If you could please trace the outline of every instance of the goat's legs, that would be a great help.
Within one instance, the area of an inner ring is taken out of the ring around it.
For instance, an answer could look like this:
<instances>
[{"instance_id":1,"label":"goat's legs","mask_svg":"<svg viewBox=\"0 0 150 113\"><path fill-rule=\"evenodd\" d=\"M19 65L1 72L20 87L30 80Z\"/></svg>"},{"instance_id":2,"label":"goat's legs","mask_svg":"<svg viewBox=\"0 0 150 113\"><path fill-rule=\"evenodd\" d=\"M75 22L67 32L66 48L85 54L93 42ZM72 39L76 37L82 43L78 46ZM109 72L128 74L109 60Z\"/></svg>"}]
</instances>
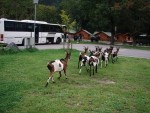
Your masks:
<instances>
[{"instance_id":1,"label":"goat's legs","mask_svg":"<svg viewBox=\"0 0 150 113\"><path fill-rule=\"evenodd\" d=\"M90 67L90 77L91 75L91 65Z\"/></svg>"},{"instance_id":2,"label":"goat's legs","mask_svg":"<svg viewBox=\"0 0 150 113\"><path fill-rule=\"evenodd\" d=\"M94 65L93 68L93 76L94 74L95 69L94 71Z\"/></svg>"},{"instance_id":3,"label":"goat's legs","mask_svg":"<svg viewBox=\"0 0 150 113\"><path fill-rule=\"evenodd\" d=\"M82 70L83 63L81 62L79 73L80 74Z\"/></svg>"},{"instance_id":4,"label":"goat's legs","mask_svg":"<svg viewBox=\"0 0 150 113\"><path fill-rule=\"evenodd\" d=\"M79 70L80 62L80 61L78 61L78 68Z\"/></svg>"},{"instance_id":5,"label":"goat's legs","mask_svg":"<svg viewBox=\"0 0 150 113\"><path fill-rule=\"evenodd\" d=\"M52 76L52 74L54 73L50 72L50 75L45 86L46 87L47 87L50 80L52 80L54 84L53 74Z\"/></svg>"},{"instance_id":6,"label":"goat's legs","mask_svg":"<svg viewBox=\"0 0 150 113\"><path fill-rule=\"evenodd\" d=\"M102 69L102 65L103 61L101 59L101 67Z\"/></svg>"},{"instance_id":7,"label":"goat's legs","mask_svg":"<svg viewBox=\"0 0 150 113\"><path fill-rule=\"evenodd\" d=\"M85 67L88 73L89 70L86 66Z\"/></svg>"},{"instance_id":8,"label":"goat's legs","mask_svg":"<svg viewBox=\"0 0 150 113\"><path fill-rule=\"evenodd\" d=\"M61 71L59 71L59 74L60 76L57 78L60 79L62 75L61 75Z\"/></svg>"},{"instance_id":9,"label":"goat's legs","mask_svg":"<svg viewBox=\"0 0 150 113\"><path fill-rule=\"evenodd\" d=\"M96 64L95 72L97 73L97 66Z\"/></svg>"},{"instance_id":10,"label":"goat's legs","mask_svg":"<svg viewBox=\"0 0 150 113\"><path fill-rule=\"evenodd\" d=\"M112 53L111 56L112 63L114 63L114 58Z\"/></svg>"},{"instance_id":11,"label":"goat's legs","mask_svg":"<svg viewBox=\"0 0 150 113\"><path fill-rule=\"evenodd\" d=\"M118 60L118 56L116 56L116 62Z\"/></svg>"},{"instance_id":12,"label":"goat's legs","mask_svg":"<svg viewBox=\"0 0 150 113\"><path fill-rule=\"evenodd\" d=\"M67 80L66 70L65 68L64 71L65 77Z\"/></svg>"},{"instance_id":13,"label":"goat's legs","mask_svg":"<svg viewBox=\"0 0 150 113\"><path fill-rule=\"evenodd\" d=\"M108 59L105 59L105 68L108 64Z\"/></svg>"}]
</instances>

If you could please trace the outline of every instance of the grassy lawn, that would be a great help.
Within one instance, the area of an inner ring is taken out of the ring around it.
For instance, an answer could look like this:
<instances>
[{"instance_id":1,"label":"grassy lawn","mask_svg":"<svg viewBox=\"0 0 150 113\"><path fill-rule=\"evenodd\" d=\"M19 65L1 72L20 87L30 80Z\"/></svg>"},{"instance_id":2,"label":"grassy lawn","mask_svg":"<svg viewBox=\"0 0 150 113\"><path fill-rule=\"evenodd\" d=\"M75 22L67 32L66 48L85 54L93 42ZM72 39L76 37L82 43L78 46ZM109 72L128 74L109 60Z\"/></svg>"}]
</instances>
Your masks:
<instances>
[{"instance_id":1,"label":"grassy lawn","mask_svg":"<svg viewBox=\"0 0 150 113\"><path fill-rule=\"evenodd\" d=\"M47 88L44 87L49 74L49 72L46 66L49 60L53 60L57 58L64 58L65 54L63 50L43 50L41 51L36 51L32 52L26 51L20 52L16 54L10 54L0 55L0 113L59 113L148 113L150 110L150 60L145 59L135 58L119 57L118 62L114 63L116 64L109 63L108 67L102 69L98 68L98 73L90 77L84 68L81 74L78 73L77 64L79 52L73 49L71 59L69 63L67 75L68 75L67 81L63 75L59 81L57 78L59 74L55 72L54 77L55 83L50 82Z\"/></svg>"}]
</instances>

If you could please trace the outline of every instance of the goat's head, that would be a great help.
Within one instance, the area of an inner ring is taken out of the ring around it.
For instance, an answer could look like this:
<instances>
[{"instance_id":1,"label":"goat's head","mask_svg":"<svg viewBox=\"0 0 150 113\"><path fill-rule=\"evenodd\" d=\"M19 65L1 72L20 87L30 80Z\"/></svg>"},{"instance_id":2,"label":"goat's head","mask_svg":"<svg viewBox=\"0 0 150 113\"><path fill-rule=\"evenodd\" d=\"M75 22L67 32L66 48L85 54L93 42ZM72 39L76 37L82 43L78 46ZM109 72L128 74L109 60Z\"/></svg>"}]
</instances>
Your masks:
<instances>
[{"instance_id":1,"label":"goat's head","mask_svg":"<svg viewBox=\"0 0 150 113\"><path fill-rule=\"evenodd\" d=\"M84 52L87 53L88 49L89 48L84 46Z\"/></svg>"},{"instance_id":2,"label":"goat's head","mask_svg":"<svg viewBox=\"0 0 150 113\"><path fill-rule=\"evenodd\" d=\"M66 59L70 59L71 55L71 51L67 51L66 49L65 53L66 51Z\"/></svg>"},{"instance_id":3,"label":"goat's head","mask_svg":"<svg viewBox=\"0 0 150 113\"><path fill-rule=\"evenodd\" d=\"M102 48L101 46L99 49L99 52L101 52Z\"/></svg>"},{"instance_id":4,"label":"goat's head","mask_svg":"<svg viewBox=\"0 0 150 113\"><path fill-rule=\"evenodd\" d=\"M67 48L66 50L64 45L64 49L66 53L66 59L70 59L72 50L72 43L68 43Z\"/></svg>"},{"instance_id":5,"label":"goat's head","mask_svg":"<svg viewBox=\"0 0 150 113\"><path fill-rule=\"evenodd\" d=\"M115 48L117 49L118 52L120 48L120 47Z\"/></svg>"},{"instance_id":6,"label":"goat's head","mask_svg":"<svg viewBox=\"0 0 150 113\"><path fill-rule=\"evenodd\" d=\"M89 50L90 54L89 56L93 56L94 52L95 51Z\"/></svg>"},{"instance_id":7,"label":"goat's head","mask_svg":"<svg viewBox=\"0 0 150 113\"><path fill-rule=\"evenodd\" d=\"M94 51L98 51L99 50L99 46L95 46L96 50Z\"/></svg>"},{"instance_id":8,"label":"goat's head","mask_svg":"<svg viewBox=\"0 0 150 113\"><path fill-rule=\"evenodd\" d=\"M109 49L110 51L113 50L114 47L112 46L111 45Z\"/></svg>"}]
</instances>

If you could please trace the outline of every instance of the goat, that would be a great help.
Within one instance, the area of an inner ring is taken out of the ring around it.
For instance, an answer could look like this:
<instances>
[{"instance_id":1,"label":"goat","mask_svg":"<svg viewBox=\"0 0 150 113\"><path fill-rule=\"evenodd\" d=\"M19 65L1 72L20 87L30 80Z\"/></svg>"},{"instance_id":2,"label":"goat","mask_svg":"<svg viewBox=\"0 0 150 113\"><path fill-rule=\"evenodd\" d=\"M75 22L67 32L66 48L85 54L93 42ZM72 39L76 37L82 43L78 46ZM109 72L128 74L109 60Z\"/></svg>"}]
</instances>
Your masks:
<instances>
[{"instance_id":1,"label":"goat","mask_svg":"<svg viewBox=\"0 0 150 113\"><path fill-rule=\"evenodd\" d=\"M120 47L116 48L116 51L113 52L113 54L111 54L112 63L116 62L118 58L118 54Z\"/></svg>"},{"instance_id":2,"label":"goat","mask_svg":"<svg viewBox=\"0 0 150 113\"><path fill-rule=\"evenodd\" d=\"M88 73L89 68L88 70L87 65L89 61L90 57L86 55L85 54L81 61L80 65L80 69L79 72L80 74L82 70L82 66L86 66L85 67Z\"/></svg>"},{"instance_id":3,"label":"goat","mask_svg":"<svg viewBox=\"0 0 150 113\"><path fill-rule=\"evenodd\" d=\"M84 52L80 52L78 63L78 68L79 70L79 65L81 65L82 58L87 54L88 48L89 47L84 47Z\"/></svg>"},{"instance_id":4,"label":"goat","mask_svg":"<svg viewBox=\"0 0 150 113\"><path fill-rule=\"evenodd\" d=\"M114 47L113 46L109 46L111 47L107 48L108 56L108 60L109 60L112 53Z\"/></svg>"},{"instance_id":5,"label":"goat","mask_svg":"<svg viewBox=\"0 0 150 113\"><path fill-rule=\"evenodd\" d=\"M85 55L82 59L80 68L79 73L81 73L82 69L83 64L84 65L88 73L89 70L86 66L88 65L90 68L90 77L91 75L92 70L91 70L93 66L93 76L94 74L94 69L97 74L97 67L99 63L99 58L98 58L95 56L89 56Z\"/></svg>"},{"instance_id":6,"label":"goat","mask_svg":"<svg viewBox=\"0 0 150 113\"><path fill-rule=\"evenodd\" d=\"M50 80L52 80L53 84L54 83L53 74L55 72L59 72L59 76L60 75L58 78L60 79L61 75L61 71L64 71L64 73L67 80L67 77L66 72L67 68L68 64L67 66L68 60L69 60L71 56L72 45L71 43L71 47L70 51L65 50L66 52L66 57L63 59L59 59L52 61L48 62L47 67L49 69L50 73L50 75L45 86L46 87L47 87Z\"/></svg>"},{"instance_id":7,"label":"goat","mask_svg":"<svg viewBox=\"0 0 150 113\"><path fill-rule=\"evenodd\" d=\"M101 62L101 69L102 67L103 60L105 63L105 68L108 64L108 49L104 50L104 52L102 53Z\"/></svg>"},{"instance_id":8,"label":"goat","mask_svg":"<svg viewBox=\"0 0 150 113\"><path fill-rule=\"evenodd\" d=\"M89 59L90 72L90 76L91 76L92 70L93 67L93 76L94 74L94 70L97 74L97 67L99 63L99 58L98 58L95 56L91 56Z\"/></svg>"},{"instance_id":9,"label":"goat","mask_svg":"<svg viewBox=\"0 0 150 113\"><path fill-rule=\"evenodd\" d=\"M88 50L90 51L90 55L88 56L96 56L100 58L101 57L101 53L102 47L100 48L99 46L95 46L96 48L96 50L94 51Z\"/></svg>"},{"instance_id":10,"label":"goat","mask_svg":"<svg viewBox=\"0 0 150 113\"><path fill-rule=\"evenodd\" d=\"M94 51L88 50L90 51L90 55L89 56L85 55L83 56L80 64L80 68L79 72L80 74L82 70L82 66L84 66L88 72L89 68L88 70L87 65L89 65L89 59L95 57L94 58L96 59L99 58L100 54L99 50L100 52L102 48L97 47L99 46L94 46L96 47L96 50ZM93 56L94 57L92 57L92 56ZM95 58L96 57L98 58ZM98 64L99 64L99 63L98 62Z\"/></svg>"}]
</instances>

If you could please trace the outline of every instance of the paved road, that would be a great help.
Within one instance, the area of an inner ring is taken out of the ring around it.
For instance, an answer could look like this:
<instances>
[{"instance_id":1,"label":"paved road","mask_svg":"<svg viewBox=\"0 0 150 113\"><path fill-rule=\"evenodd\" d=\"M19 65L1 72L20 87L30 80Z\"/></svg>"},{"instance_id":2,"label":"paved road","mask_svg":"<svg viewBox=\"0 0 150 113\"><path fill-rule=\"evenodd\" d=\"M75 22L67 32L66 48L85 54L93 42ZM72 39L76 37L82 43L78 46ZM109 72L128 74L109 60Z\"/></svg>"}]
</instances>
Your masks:
<instances>
[{"instance_id":1,"label":"paved road","mask_svg":"<svg viewBox=\"0 0 150 113\"><path fill-rule=\"evenodd\" d=\"M119 56L121 56L134 57L139 58L143 58L150 59L150 51L146 50L129 49L121 48L120 47L119 54L118 52ZM109 45L103 45L89 44L73 44L73 49L76 49L80 51L83 51L83 46L87 47L88 45L89 49L94 50L95 50L95 46L99 46L104 48L101 50L104 50L105 48L109 48ZM56 45L58 44L52 44L50 45L36 45L36 48L41 49L39 50L46 49L59 49L63 48L63 45L61 44Z\"/></svg>"}]
</instances>

